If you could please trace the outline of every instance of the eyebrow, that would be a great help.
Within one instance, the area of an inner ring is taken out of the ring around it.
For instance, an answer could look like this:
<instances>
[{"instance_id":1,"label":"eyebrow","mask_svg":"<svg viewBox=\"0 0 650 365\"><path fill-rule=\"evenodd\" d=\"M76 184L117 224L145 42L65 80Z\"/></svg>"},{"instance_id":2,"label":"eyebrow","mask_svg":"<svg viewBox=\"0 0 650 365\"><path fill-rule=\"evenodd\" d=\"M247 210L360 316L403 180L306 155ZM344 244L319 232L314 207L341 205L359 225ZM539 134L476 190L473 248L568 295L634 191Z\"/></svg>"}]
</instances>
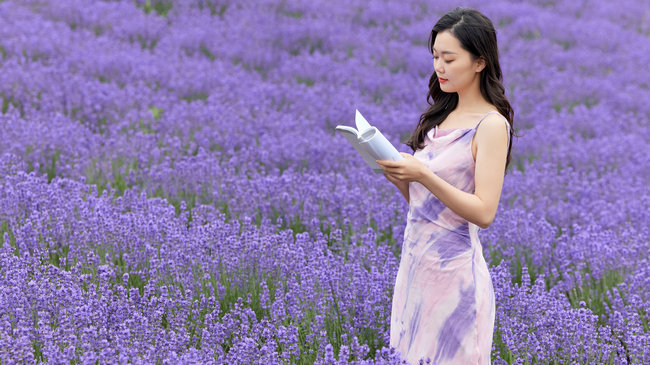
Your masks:
<instances>
[{"instance_id":1,"label":"eyebrow","mask_svg":"<svg viewBox=\"0 0 650 365\"><path fill-rule=\"evenodd\" d=\"M456 54L455 52L447 51L443 51L438 53L445 54ZM433 49L435 51L436 51L434 47Z\"/></svg>"}]
</instances>

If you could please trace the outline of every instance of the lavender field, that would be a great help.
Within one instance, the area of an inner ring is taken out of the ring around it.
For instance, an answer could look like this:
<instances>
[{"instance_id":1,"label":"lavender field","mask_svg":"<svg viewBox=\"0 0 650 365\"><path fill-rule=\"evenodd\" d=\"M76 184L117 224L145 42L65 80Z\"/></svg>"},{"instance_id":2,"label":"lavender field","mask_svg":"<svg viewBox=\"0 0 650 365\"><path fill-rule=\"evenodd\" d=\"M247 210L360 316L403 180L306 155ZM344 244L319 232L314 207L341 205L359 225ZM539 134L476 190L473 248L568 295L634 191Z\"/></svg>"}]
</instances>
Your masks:
<instances>
[{"instance_id":1,"label":"lavender field","mask_svg":"<svg viewBox=\"0 0 650 365\"><path fill-rule=\"evenodd\" d=\"M479 234L494 285L497 307L492 356L493 364L650 364L650 72L650 4L646 1L440 1L406 0L367 1L229 0L4 0L0 8L0 363L106 364L110 363L337 364L398 364L401 356L388 346L392 293L409 205L383 176L373 173L334 128L338 124L353 125L355 107L403 152L412 152L404 143L424 109L433 60L425 45L432 27L442 14L459 5L474 7L491 18L497 30L506 94L514 108L515 141L495 222Z\"/></svg>"}]
</instances>

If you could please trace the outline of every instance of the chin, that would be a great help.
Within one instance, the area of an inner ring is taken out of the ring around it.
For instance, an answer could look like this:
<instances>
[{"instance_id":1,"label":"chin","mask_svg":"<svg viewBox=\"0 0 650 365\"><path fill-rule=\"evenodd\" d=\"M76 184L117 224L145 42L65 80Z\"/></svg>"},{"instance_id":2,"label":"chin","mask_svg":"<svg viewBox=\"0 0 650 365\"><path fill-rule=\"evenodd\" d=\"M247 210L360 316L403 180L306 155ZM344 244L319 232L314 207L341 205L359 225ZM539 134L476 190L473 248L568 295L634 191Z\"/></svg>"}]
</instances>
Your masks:
<instances>
[{"instance_id":1,"label":"chin","mask_svg":"<svg viewBox=\"0 0 650 365\"><path fill-rule=\"evenodd\" d=\"M440 88L443 92L448 93L453 93L457 91L451 89L447 86L445 85L444 87L441 83L440 85Z\"/></svg>"}]
</instances>

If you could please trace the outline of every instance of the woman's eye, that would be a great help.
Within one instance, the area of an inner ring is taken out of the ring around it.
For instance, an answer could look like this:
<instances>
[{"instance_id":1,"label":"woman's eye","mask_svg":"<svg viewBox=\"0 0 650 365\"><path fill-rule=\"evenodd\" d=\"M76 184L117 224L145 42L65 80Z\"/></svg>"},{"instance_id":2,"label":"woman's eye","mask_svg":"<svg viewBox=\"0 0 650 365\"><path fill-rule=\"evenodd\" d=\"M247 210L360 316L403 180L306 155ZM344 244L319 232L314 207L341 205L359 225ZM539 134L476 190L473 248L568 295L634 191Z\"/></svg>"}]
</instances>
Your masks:
<instances>
[{"instance_id":1,"label":"woman's eye","mask_svg":"<svg viewBox=\"0 0 650 365\"><path fill-rule=\"evenodd\" d=\"M454 60L443 60L447 63L450 63ZM437 61L439 57L438 56L434 56L433 59Z\"/></svg>"}]
</instances>

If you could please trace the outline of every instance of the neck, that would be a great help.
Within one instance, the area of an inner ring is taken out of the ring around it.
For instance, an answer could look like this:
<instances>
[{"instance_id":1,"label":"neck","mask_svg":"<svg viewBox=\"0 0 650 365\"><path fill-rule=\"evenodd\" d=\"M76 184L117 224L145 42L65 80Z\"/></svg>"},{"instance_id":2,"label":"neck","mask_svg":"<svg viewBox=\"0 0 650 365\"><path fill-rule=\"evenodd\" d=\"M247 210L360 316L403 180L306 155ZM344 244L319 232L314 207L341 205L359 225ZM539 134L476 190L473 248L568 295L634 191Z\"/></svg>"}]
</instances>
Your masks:
<instances>
[{"instance_id":1,"label":"neck","mask_svg":"<svg viewBox=\"0 0 650 365\"><path fill-rule=\"evenodd\" d=\"M460 114L471 113L481 113L485 110L486 106L489 108L489 103L485 100L480 91L480 74L477 73L476 76L470 85L464 89L458 91L458 105L454 110Z\"/></svg>"}]
</instances>

